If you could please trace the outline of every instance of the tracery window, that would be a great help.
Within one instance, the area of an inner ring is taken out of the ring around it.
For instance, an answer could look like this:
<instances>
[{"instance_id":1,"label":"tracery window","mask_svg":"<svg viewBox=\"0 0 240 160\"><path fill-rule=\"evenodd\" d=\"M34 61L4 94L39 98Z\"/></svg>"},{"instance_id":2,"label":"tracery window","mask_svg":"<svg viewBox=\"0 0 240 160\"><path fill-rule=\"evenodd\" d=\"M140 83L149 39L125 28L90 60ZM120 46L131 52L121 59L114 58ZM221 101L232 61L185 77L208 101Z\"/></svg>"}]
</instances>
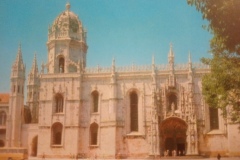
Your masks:
<instances>
[{"instance_id":1,"label":"tracery window","mask_svg":"<svg viewBox=\"0 0 240 160\"><path fill-rule=\"evenodd\" d=\"M210 128L211 130L218 129L219 129L219 125L218 114L218 109L216 108L210 107L209 109L210 123Z\"/></svg>"},{"instance_id":2,"label":"tracery window","mask_svg":"<svg viewBox=\"0 0 240 160\"><path fill-rule=\"evenodd\" d=\"M65 61L63 57L60 57L59 60L59 73L64 73L64 69Z\"/></svg>"},{"instance_id":3,"label":"tracery window","mask_svg":"<svg viewBox=\"0 0 240 160\"><path fill-rule=\"evenodd\" d=\"M63 112L63 96L60 94L56 94L55 97L55 113L59 113Z\"/></svg>"},{"instance_id":4,"label":"tracery window","mask_svg":"<svg viewBox=\"0 0 240 160\"><path fill-rule=\"evenodd\" d=\"M61 123L57 122L58 123L54 123L52 126L52 145L61 145L62 143L62 131L63 127Z\"/></svg>"},{"instance_id":5,"label":"tracery window","mask_svg":"<svg viewBox=\"0 0 240 160\"><path fill-rule=\"evenodd\" d=\"M97 145L98 137L98 124L94 122L94 124L93 122L90 126L90 145Z\"/></svg>"},{"instance_id":6,"label":"tracery window","mask_svg":"<svg viewBox=\"0 0 240 160\"><path fill-rule=\"evenodd\" d=\"M0 126L5 126L6 124L6 119L7 117L6 112L2 111L0 113Z\"/></svg>"},{"instance_id":7,"label":"tracery window","mask_svg":"<svg viewBox=\"0 0 240 160\"><path fill-rule=\"evenodd\" d=\"M138 131L138 96L136 92L134 91L130 93L130 130L133 131Z\"/></svg>"},{"instance_id":8,"label":"tracery window","mask_svg":"<svg viewBox=\"0 0 240 160\"><path fill-rule=\"evenodd\" d=\"M91 96L92 94L92 111L94 112L98 112L98 108L99 102L98 104L99 100L99 93L97 91L93 91L95 92L92 92Z\"/></svg>"}]
</instances>

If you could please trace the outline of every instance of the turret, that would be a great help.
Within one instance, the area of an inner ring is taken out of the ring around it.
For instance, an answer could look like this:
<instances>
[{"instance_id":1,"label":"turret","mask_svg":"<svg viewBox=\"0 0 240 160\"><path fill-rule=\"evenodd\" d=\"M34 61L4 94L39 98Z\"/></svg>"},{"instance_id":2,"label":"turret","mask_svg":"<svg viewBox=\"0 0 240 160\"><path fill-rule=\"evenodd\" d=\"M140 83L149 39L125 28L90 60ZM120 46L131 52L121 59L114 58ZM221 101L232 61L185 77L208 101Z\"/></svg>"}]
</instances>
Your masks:
<instances>
[{"instance_id":1,"label":"turret","mask_svg":"<svg viewBox=\"0 0 240 160\"><path fill-rule=\"evenodd\" d=\"M39 90L39 84L40 86L39 80L39 76L37 62L36 55L35 53L31 70L29 74L28 75L27 93L27 104L30 109L31 113L31 122L33 123L37 123L38 121L38 108Z\"/></svg>"},{"instance_id":2,"label":"turret","mask_svg":"<svg viewBox=\"0 0 240 160\"><path fill-rule=\"evenodd\" d=\"M25 75L25 66L23 63L22 56L21 45L19 45L17 56L15 61L12 66L11 79L11 89L9 105L9 111L6 135L7 146L10 147L20 147L21 145L21 128L23 120L23 116L22 116L24 105L24 95Z\"/></svg>"},{"instance_id":3,"label":"turret","mask_svg":"<svg viewBox=\"0 0 240 160\"><path fill-rule=\"evenodd\" d=\"M66 5L66 10L61 13L54 21L52 25L49 27L47 47L48 47L48 63L43 67L47 67L48 73L58 73L62 74L63 73L76 72L80 73L86 66L86 56L88 47L86 41L86 31L83 26L77 15L70 11L70 5L68 2Z\"/></svg>"},{"instance_id":4,"label":"turret","mask_svg":"<svg viewBox=\"0 0 240 160\"><path fill-rule=\"evenodd\" d=\"M169 74L168 86L173 87L175 87L175 82L174 67L174 54L172 44L170 44L170 48L168 56Z\"/></svg>"}]
</instances>

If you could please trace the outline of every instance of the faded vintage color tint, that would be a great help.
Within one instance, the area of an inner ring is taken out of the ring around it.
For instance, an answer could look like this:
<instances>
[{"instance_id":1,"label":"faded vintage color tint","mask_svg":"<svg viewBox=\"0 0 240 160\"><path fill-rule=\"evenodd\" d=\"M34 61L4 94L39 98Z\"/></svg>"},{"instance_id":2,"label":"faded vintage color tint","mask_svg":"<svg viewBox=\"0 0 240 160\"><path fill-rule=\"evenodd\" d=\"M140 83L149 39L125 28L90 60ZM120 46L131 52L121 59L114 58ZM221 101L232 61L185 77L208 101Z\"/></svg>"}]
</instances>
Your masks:
<instances>
[{"instance_id":1,"label":"faded vintage color tint","mask_svg":"<svg viewBox=\"0 0 240 160\"><path fill-rule=\"evenodd\" d=\"M223 156L240 156L240 143L238 126L223 118L220 110L210 110L208 105L203 101L201 80L204 74L211 72L209 67L200 63L192 63L190 52L187 64L175 64L175 54L173 45L170 45L167 65L156 64L153 55L151 64L143 66L133 65L120 67L115 64L115 59L112 60L112 65L108 67L88 67L86 61L88 47L86 39L87 32L78 16L71 9L70 3L66 3L66 8L53 22L46 33L48 37L47 45L48 51L47 62L41 64L41 69L38 68L36 55L34 58L32 68L25 78L26 69L22 55L22 49L20 44L19 46L16 59L12 66L10 95L0 94L0 145L2 153L16 149L21 147L21 152L28 153L29 157L48 158L72 158L77 155L81 158L143 158L165 156L193 156L198 155L215 156L219 153ZM24 104L24 91L25 79L27 86L26 106Z\"/></svg>"}]
</instances>

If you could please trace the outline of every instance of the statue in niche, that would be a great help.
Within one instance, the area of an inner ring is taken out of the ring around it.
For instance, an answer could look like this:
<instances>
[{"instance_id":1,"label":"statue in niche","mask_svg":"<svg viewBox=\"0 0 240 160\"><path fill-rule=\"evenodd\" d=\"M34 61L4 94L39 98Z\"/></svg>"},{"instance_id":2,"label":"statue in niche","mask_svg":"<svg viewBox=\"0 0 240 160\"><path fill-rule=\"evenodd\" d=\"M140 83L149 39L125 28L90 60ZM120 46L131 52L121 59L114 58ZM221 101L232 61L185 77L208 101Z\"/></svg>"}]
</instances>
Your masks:
<instances>
[{"instance_id":1,"label":"statue in niche","mask_svg":"<svg viewBox=\"0 0 240 160\"><path fill-rule=\"evenodd\" d=\"M172 102L171 107L171 111L173 116L175 111L175 106L174 102Z\"/></svg>"},{"instance_id":2,"label":"statue in niche","mask_svg":"<svg viewBox=\"0 0 240 160\"><path fill-rule=\"evenodd\" d=\"M63 73L63 65L61 63L60 68L60 73Z\"/></svg>"}]
</instances>

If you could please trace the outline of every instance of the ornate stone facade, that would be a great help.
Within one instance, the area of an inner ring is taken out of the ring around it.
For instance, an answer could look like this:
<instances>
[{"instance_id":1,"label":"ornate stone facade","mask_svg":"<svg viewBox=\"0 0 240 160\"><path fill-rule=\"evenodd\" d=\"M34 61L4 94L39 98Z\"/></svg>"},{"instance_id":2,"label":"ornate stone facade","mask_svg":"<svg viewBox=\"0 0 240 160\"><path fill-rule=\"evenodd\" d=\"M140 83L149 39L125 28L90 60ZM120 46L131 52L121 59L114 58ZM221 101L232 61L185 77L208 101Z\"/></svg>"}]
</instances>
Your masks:
<instances>
[{"instance_id":1,"label":"ornate stone facade","mask_svg":"<svg viewBox=\"0 0 240 160\"><path fill-rule=\"evenodd\" d=\"M156 64L153 56L151 65L141 66L132 65L124 67L117 67L113 58L112 66L104 68L105 67L88 68L86 64L87 45L86 38L86 32L77 16L70 9L70 4L66 4L66 10L59 15L48 30L48 61L42 64L40 73L38 69L36 55L31 70L28 76L27 91L27 105L24 109L24 120L21 121L21 110L23 110L24 95L25 67L22 60L22 52L20 47L15 64L12 69L11 82L11 90L7 126L7 132L5 142L6 147L27 147L29 156L46 157L58 157L67 158L76 156L102 158L129 158L133 157L144 158L151 156L176 155L180 156L187 155L215 155L219 152L223 155L240 155L240 142L234 141L234 137L239 136L236 124L229 123L220 116L220 111L216 112L217 116L211 116L209 108L203 100L201 80L204 74L209 73L210 69L205 64L192 64L190 53L186 64L175 64L172 44L168 55L168 64L164 65ZM210 125L210 121L218 120L216 129Z\"/></svg>"}]
</instances>

